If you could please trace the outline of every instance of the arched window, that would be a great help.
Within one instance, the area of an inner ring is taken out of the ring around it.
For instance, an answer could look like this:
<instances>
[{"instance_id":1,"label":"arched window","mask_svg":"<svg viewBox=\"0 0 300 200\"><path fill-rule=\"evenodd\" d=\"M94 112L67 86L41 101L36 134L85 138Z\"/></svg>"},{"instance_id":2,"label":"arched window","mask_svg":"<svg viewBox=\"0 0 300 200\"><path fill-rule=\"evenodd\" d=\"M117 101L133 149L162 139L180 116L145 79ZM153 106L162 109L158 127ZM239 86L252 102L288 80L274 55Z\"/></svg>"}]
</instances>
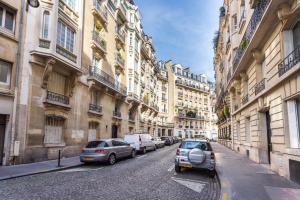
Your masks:
<instances>
[{"instance_id":1,"label":"arched window","mask_svg":"<svg viewBox=\"0 0 300 200\"><path fill-rule=\"evenodd\" d=\"M48 39L49 31L49 23L50 13L47 11L46 10L43 14L43 18L42 33L42 38L47 39Z\"/></svg>"},{"instance_id":2,"label":"arched window","mask_svg":"<svg viewBox=\"0 0 300 200\"><path fill-rule=\"evenodd\" d=\"M296 47L300 46L300 20L296 25L293 30L293 36L294 46L296 49Z\"/></svg>"}]
</instances>

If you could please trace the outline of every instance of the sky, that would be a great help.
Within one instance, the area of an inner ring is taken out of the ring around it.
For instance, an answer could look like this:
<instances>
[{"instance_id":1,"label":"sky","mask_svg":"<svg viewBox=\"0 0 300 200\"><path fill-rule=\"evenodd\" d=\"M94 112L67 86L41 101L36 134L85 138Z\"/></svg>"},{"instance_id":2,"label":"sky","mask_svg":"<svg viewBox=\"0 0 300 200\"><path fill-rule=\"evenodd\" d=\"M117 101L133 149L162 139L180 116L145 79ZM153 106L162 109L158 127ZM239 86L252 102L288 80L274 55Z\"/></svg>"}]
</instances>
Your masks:
<instances>
[{"instance_id":1,"label":"sky","mask_svg":"<svg viewBox=\"0 0 300 200\"><path fill-rule=\"evenodd\" d=\"M219 9L222 5L223 0L135 0L135 4L139 7L142 17L142 23L145 34L152 36L157 59L166 61L171 59L175 65L178 63L191 68L193 73L200 74L207 74L210 81L213 81L214 74L213 67L213 45L212 41L215 33L218 29Z\"/></svg>"}]
</instances>

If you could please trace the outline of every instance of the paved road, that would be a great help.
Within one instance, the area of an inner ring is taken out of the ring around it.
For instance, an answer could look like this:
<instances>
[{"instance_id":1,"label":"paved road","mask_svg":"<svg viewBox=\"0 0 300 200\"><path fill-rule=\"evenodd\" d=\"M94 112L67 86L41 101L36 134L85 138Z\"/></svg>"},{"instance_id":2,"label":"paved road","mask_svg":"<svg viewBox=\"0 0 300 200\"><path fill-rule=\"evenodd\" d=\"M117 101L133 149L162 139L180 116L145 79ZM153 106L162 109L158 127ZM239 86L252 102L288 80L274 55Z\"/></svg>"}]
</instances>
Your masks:
<instances>
[{"instance_id":1,"label":"paved road","mask_svg":"<svg viewBox=\"0 0 300 200\"><path fill-rule=\"evenodd\" d=\"M178 175L174 170L174 166L173 162L176 149L178 145L175 145L161 149L154 152L150 152L145 155L140 155L133 159L122 160L113 166L103 165L88 165L63 171L49 173L30 176L7 180L0 182L0 199L10 200L13 199L32 200L41 199L53 199L57 200L64 199L70 199L74 200L79 199L103 199L107 200L112 199L135 199L139 200L158 199L170 199L174 200L191 199L201 199L205 200L216 199L217 193L219 193L219 188L216 179L211 179L203 172L188 170L182 172Z\"/></svg>"}]
</instances>

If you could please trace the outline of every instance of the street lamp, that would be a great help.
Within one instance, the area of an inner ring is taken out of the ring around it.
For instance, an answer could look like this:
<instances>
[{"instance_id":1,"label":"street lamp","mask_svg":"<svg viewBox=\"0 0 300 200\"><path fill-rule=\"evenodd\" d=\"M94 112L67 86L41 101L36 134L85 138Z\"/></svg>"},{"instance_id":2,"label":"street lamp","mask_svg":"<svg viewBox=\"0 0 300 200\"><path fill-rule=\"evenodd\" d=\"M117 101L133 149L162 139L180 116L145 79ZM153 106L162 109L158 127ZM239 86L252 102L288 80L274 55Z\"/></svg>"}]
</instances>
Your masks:
<instances>
[{"instance_id":1,"label":"street lamp","mask_svg":"<svg viewBox=\"0 0 300 200\"><path fill-rule=\"evenodd\" d=\"M39 4L39 0L27 0L28 5L29 5L34 8L35 8L39 7L40 3Z\"/></svg>"}]
</instances>

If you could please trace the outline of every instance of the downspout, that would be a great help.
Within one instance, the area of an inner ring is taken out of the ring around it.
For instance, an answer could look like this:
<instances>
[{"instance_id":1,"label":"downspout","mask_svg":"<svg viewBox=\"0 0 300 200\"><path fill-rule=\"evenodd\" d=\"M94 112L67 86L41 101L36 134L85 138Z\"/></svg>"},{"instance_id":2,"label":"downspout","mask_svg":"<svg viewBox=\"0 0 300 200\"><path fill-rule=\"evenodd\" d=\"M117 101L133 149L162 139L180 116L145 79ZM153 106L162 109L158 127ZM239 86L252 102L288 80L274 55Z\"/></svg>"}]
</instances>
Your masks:
<instances>
[{"instance_id":1,"label":"downspout","mask_svg":"<svg viewBox=\"0 0 300 200\"><path fill-rule=\"evenodd\" d=\"M17 102L18 104L19 98L19 75L21 59L22 42L23 38L23 22L24 14L25 2L24 0L20 0L21 4L20 13L18 24L18 44L16 58L16 74L15 78L14 103L13 107L12 126L12 133L10 151L13 155L14 153L14 144L16 136L16 129L17 122L16 117L16 113L18 113ZM13 164L15 164L15 157L13 157Z\"/></svg>"}]
</instances>

